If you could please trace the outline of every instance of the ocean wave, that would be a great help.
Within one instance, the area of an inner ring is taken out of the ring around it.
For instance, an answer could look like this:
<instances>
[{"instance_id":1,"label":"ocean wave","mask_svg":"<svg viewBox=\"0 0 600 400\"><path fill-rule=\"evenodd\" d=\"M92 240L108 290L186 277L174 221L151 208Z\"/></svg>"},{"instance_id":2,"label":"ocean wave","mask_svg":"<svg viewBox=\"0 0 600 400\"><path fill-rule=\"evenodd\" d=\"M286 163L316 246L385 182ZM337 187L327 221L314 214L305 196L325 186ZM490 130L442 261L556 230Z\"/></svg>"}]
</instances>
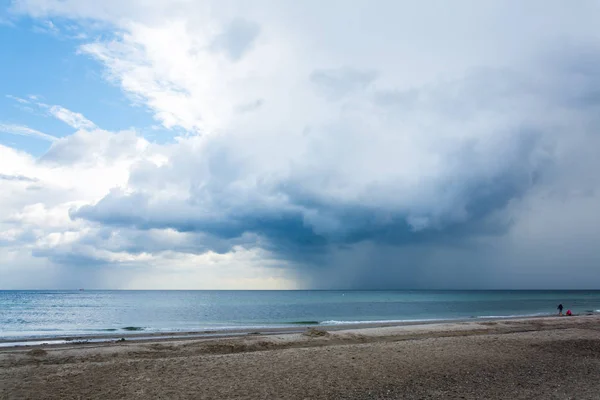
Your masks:
<instances>
[{"instance_id":1,"label":"ocean wave","mask_svg":"<svg viewBox=\"0 0 600 400\"><path fill-rule=\"evenodd\" d=\"M141 327L129 326L127 327L120 328L123 330L130 331L141 331L145 329L146 328Z\"/></svg>"}]
</instances>

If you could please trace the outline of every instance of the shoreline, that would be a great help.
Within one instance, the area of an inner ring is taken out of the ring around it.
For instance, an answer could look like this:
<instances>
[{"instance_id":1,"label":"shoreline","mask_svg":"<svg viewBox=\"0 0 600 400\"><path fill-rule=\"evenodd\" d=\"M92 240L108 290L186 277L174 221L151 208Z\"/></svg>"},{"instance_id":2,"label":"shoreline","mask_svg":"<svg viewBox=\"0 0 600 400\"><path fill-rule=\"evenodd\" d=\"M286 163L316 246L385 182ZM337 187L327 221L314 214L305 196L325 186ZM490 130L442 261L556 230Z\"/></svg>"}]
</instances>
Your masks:
<instances>
[{"instance_id":1,"label":"shoreline","mask_svg":"<svg viewBox=\"0 0 600 400\"><path fill-rule=\"evenodd\" d=\"M238 327L228 327L178 331L174 330L155 331L151 330L145 332L143 328L134 330L122 329L103 333L76 334L28 336L0 337L0 349L14 347L41 345L57 345L82 342L97 343L110 342L122 339L134 341L161 340L170 340L235 337L251 334L256 335L273 335L289 333L301 333L308 329L312 328L330 331L353 330L373 328L457 323L549 318L560 318L565 317L554 314L547 315L526 315L475 317L451 319L396 320L384 321L362 321L338 323L337 324L309 323L263 325ZM571 317L598 315L600 314L593 312L575 314Z\"/></svg>"},{"instance_id":2,"label":"shoreline","mask_svg":"<svg viewBox=\"0 0 600 400\"><path fill-rule=\"evenodd\" d=\"M241 338L252 336L298 335L312 329L327 332L337 332L354 331L358 332L384 328L407 328L414 327L421 330L429 326L475 325L496 322L512 321L523 323L530 321L560 321L564 319L591 317L600 320L600 313L586 313L569 316L548 315L495 317L482 317L458 319L423 320L383 322L366 322L331 325L311 324L301 324L294 326L277 327L227 328L219 330L145 332L141 331L133 332L112 332L104 334L50 336L8 339L0 339L0 352L12 349L40 347L56 347L94 345L100 345L125 342L136 343L181 341Z\"/></svg>"},{"instance_id":3,"label":"shoreline","mask_svg":"<svg viewBox=\"0 0 600 400\"><path fill-rule=\"evenodd\" d=\"M280 332L269 334L246 334L242 336L136 340L111 342L0 348L0 398L75 399L79 398L100 399L112 398L233 399L275 398L280 399L395 399L448 398L486 399L525 398L529 399L570 398L595 399L600 391L600 382L597 377L600 366L600 315L522 318L368 327L325 330L308 327L304 332Z\"/></svg>"}]
</instances>

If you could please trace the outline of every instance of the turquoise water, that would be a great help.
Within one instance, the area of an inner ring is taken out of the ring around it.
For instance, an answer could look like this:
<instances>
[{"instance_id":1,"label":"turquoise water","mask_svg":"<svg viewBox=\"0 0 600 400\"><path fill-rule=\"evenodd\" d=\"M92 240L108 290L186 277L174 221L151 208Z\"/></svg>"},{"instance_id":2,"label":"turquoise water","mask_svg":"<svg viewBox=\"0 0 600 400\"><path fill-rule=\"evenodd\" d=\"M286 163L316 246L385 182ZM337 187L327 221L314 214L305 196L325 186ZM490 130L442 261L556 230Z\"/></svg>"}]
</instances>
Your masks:
<instances>
[{"instance_id":1,"label":"turquoise water","mask_svg":"<svg viewBox=\"0 0 600 400\"><path fill-rule=\"evenodd\" d=\"M554 314L559 302L575 313L600 312L600 291L0 291L0 339L28 338L94 334L116 332L123 334L141 332L166 332L214 330L231 328L297 326L305 324L334 325L378 321L400 321L487 318Z\"/></svg>"}]
</instances>

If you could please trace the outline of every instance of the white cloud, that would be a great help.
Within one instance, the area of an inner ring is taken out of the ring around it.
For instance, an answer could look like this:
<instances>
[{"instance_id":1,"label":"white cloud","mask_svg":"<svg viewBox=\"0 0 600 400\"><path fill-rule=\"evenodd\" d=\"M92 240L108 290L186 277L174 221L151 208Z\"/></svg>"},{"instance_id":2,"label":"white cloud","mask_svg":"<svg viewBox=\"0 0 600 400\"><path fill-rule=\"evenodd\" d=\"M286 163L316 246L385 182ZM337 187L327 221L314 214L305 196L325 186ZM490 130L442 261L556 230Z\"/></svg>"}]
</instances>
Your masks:
<instances>
[{"instance_id":1,"label":"white cloud","mask_svg":"<svg viewBox=\"0 0 600 400\"><path fill-rule=\"evenodd\" d=\"M49 105L39 101L39 97L34 95L28 96L30 100L11 95L7 95L6 97L21 104L27 104L36 107L45 114L45 113L49 113L49 115L61 121L75 129L87 129L89 130L97 128L95 124L80 113L72 111L60 105ZM29 108L27 109L33 112L33 109Z\"/></svg>"},{"instance_id":2,"label":"white cloud","mask_svg":"<svg viewBox=\"0 0 600 400\"><path fill-rule=\"evenodd\" d=\"M9 134L34 137L52 142L58 140L58 138L54 136L36 130L23 125L13 124L8 124L0 123L0 132L4 133Z\"/></svg>"},{"instance_id":3,"label":"white cloud","mask_svg":"<svg viewBox=\"0 0 600 400\"><path fill-rule=\"evenodd\" d=\"M19 102L17 103L25 104L29 104L30 102L28 100L11 95L6 95L6 97L10 99Z\"/></svg>"},{"instance_id":4,"label":"white cloud","mask_svg":"<svg viewBox=\"0 0 600 400\"><path fill-rule=\"evenodd\" d=\"M33 27L33 31L38 33L42 33L52 35L58 36L60 33L60 29L50 20L44 20L46 21L41 21L41 23L40 24Z\"/></svg>"},{"instance_id":5,"label":"white cloud","mask_svg":"<svg viewBox=\"0 0 600 400\"><path fill-rule=\"evenodd\" d=\"M56 118L62 121L68 125L75 129L93 129L97 126L91 121L90 121L81 114L67 109L63 107L59 106L49 106L49 112Z\"/></svg>"}]
</instances>

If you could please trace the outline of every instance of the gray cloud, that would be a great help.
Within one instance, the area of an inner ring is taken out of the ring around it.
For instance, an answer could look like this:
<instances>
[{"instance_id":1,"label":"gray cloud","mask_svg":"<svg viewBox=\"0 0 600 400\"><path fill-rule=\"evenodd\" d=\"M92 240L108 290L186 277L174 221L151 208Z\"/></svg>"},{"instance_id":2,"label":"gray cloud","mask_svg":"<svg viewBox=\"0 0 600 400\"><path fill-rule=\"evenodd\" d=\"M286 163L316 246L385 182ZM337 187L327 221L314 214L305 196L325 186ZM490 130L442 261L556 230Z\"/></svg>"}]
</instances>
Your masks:
<instances>
[{"instance_id":1,"label":"gray cloud","mask_svg":"<svg viewBox=\"0 0 600 400\"><path fill-rule=\"evenodd\" d=\"M327 98L333 100L337 100L354 93L359 92L367 88L377 77L378 73L374 71L364 70L359 70L348 67L334 69L322 69L314 70L310 76L310 80L316 87L319 92Z\"/></svg>"},{"instance_id":2,"label":"gray cloud","mask_svg":"<svg viewBox=\"0 0 600 400\"><path fill-rule=\"evenodd\" d=\"M233 61L239 61L250 48L260 33L260 27L255 23L241 19L236 19L231 21L224 31L213 40L212 46L212 50L216 52L222 52L228 56Z\"/></svg>"},{"instance_id":3,"label":"gray cloud","mask_svg":"<svg viewBox=\"0 0 600 400\"><path fill-rule=\"evenodd\" d=\"M0 180L12 181L29 182L36 182L39 180L38 179L25 176L21 175L14 175L0 174Z\"/></svg>"},{"instance_id":4,"label":"gray cloud","mask_svg":"<svg viewBox=\"0 0 600 400\"><path fill-rule=\"evenodd\" d=\"M250 112L255 111L262 107L264 103L264 99L257 99L257 100L247 103L241 104L235 107L235 111L239 113L246 113Z\"/></svg>"},{"instance_id":5,"label":"gray cloud","mask_svg":"<svg viewBox=\"0 0 600 400\"><path fill-rule=\"evenodd\" d=\"M65 248L35 249L31 253L32 257L47 258L56 264L70 266L76 266L80 268L85 267L98 267L113 264L109 261L98 256L87 250L76 247L69 247Z\"/></svg>"}]
</instances>

